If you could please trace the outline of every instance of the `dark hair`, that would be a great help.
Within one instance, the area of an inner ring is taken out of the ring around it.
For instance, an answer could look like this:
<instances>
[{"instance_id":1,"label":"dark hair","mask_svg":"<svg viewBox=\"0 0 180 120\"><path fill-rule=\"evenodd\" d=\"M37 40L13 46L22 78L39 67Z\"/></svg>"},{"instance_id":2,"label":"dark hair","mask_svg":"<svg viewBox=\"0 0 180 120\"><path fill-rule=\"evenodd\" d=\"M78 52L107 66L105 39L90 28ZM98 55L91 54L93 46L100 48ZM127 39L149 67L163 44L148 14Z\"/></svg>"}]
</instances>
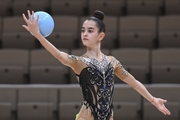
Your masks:
<instances>
[{"instance_id":1,"label":"dark hair","mask_svg":"<svg viewBox=\"0 0 180 120\"><path fill-rule=\"evenodd\" d=\"M99 29L99 33L102 32L106 33L105 32L105 25L103 21L103 20L105 16L105 14L101 11L98 10L94 11L93 15L86 20L91 20L95 21L97 26Z\"/></svg>"}]
</instances>

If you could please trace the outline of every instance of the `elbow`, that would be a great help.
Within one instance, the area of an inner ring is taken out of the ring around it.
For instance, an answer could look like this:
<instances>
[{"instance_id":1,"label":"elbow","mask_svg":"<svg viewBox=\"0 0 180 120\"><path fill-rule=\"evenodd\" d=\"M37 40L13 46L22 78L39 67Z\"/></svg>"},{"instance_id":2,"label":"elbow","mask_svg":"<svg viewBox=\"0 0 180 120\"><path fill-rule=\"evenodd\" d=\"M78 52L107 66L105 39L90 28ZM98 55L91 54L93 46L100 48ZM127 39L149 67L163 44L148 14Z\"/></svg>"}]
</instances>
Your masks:
<instances>
[{"instance_id":1,"label":"elbow","mask_svg":"<svg viewBox=\"0 0 180 120\"><path fill-rule=\"evenodd\" d=\"M63 64L65 65L67 62L64 58L62 54L60 53L62 52L59 52L53 55L53 56Z\"/></svg>"},{"instance_id":2,"label":"elbow","mask_svg":"<svg viewBox=\"0 0 180 120\"><path fill-rule=\"evenodd\" d=\"M62 59L62 55L59 53L57 53L53 55L56 59L61 60Z\"/></svg>"},{"instance_id":3,"label":"elbow","mask_svg":"<svg viewBox=\"0 0 180 120\"><path fill-rule=\"evenodd\" d=\"M61 56L57 53L56 53L52 55L57 59Z\"/></svg>"}]
</instances>

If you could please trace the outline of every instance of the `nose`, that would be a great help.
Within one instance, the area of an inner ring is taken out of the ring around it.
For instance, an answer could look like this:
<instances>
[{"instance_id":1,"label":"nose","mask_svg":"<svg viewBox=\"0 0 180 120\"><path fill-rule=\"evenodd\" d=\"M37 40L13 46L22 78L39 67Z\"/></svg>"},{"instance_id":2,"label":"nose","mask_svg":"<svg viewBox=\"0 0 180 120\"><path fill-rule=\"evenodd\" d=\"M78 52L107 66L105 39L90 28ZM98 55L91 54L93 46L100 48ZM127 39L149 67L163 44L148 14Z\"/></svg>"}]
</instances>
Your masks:
<instances>
[{"instance_id":1,"label":"nose","mask_svg":"<svg viewBox=\"0 0 180 120\"><path fill-rule=\"evenodd\" d=\"M86 29L83 33L83 36L87 36L87 32Z\"/></svg>"}]
</instances>

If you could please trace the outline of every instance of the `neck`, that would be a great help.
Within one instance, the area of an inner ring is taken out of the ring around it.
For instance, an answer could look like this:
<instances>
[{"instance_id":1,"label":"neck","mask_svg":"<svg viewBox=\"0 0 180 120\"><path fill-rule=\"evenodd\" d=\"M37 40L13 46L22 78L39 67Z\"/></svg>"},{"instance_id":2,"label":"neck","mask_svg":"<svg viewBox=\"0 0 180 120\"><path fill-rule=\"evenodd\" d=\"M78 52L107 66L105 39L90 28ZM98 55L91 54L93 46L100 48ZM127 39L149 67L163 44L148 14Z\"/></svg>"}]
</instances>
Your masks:
<instances>
[{"instance_id":1,"label":"neck","mask_svg":"<svg viewBox=\"0 0 180 120\"><path fill-rule=\"evenodd\" d=\"M102 50L95 48L97 49L87 48L87 51L85 55L88 57L98 59L96 60L101 61L102 60L104 55L101 51Z\"/></svg>"}]
</instances>

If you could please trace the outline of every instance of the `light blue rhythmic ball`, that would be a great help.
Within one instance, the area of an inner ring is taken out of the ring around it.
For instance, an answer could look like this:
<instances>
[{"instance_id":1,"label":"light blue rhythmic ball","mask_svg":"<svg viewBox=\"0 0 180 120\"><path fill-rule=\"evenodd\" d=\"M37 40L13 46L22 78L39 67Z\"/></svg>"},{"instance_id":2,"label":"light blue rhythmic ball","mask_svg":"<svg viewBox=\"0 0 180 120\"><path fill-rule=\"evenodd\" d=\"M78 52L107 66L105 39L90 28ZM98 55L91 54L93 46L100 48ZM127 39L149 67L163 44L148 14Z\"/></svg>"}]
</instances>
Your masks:
<instances>
[{"instance_id":1,"label":"light blue rhythmic ball","mask_svg":"<svg viewBox=\"0 0 180 120\"><path fill-rule=\"evenodd\" d=\"M42 11L38 11L34 13L35 20L39 14L39 19L38 24L40 31L40 33L43 35L41 36L47 37L48 36L53 32L54 28L54 21L51 15L46 12Z\"/></svg>"}]
</instances>

